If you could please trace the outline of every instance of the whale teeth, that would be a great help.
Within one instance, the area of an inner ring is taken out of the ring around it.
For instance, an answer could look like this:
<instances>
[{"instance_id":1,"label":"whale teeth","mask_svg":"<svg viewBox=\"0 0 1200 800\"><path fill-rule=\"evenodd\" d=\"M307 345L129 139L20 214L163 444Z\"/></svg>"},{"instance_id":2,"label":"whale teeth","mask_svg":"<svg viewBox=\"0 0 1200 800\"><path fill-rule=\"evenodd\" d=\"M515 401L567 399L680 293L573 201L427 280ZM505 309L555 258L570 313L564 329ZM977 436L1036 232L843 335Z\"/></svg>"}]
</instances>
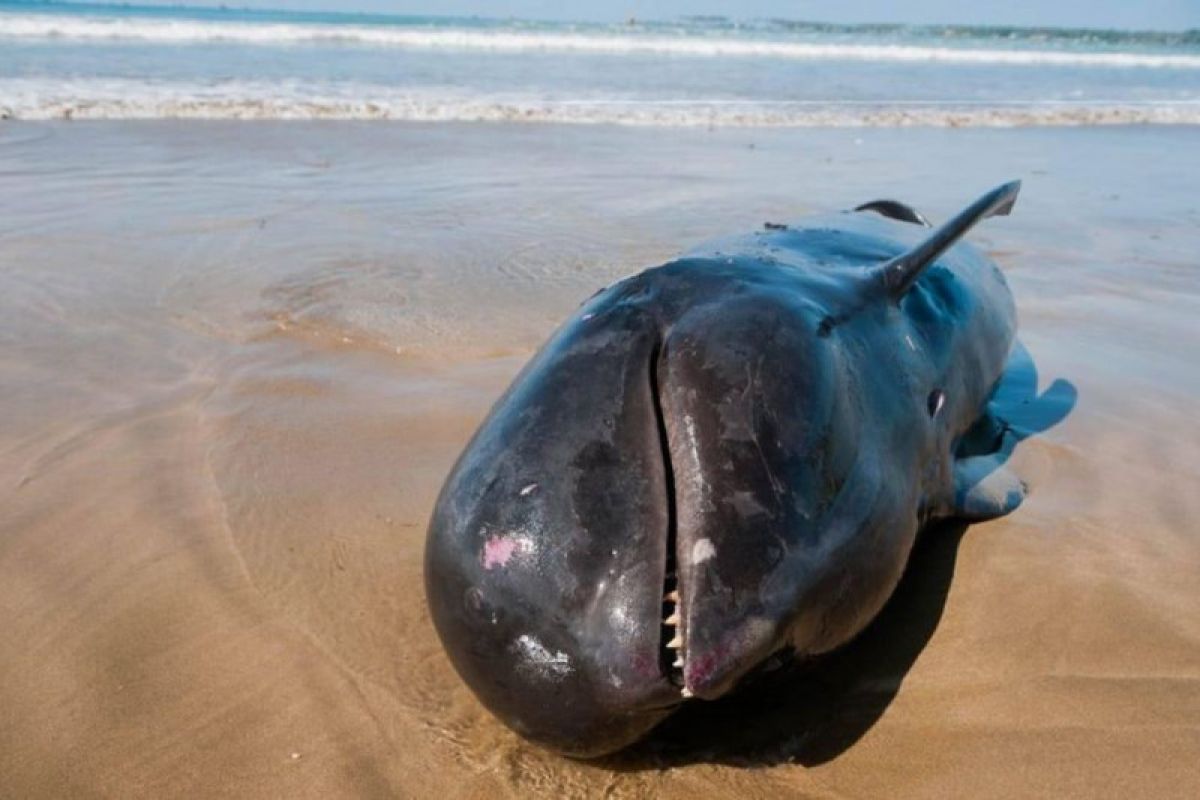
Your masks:
<instances>
[{"instance_id":1,"label":"whale teeth","mask_svg":"<svg viewBox=\"0 0 1200 800\"><path fill-rule=\"evenodd\" d=\"M668 563L666 567L663 586L662 623L661 655L663 668L666 672L665 678L677 687L682 685L683 680L684 656L683 650L684 640L680 630L681 624L679 584L672 557L673 545L668 551Z\"/></svg>"}]
</instances>

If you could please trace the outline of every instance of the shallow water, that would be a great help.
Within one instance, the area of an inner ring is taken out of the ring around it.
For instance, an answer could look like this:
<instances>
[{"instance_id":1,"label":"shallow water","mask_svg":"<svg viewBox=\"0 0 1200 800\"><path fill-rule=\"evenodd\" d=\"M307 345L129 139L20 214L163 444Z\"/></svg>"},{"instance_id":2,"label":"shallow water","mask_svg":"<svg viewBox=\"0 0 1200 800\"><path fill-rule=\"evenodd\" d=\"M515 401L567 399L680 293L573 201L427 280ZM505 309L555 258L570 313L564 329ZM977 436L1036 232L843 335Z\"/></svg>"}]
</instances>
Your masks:
<instances>
[{"instance_id":1,"label":"shallow water","mask_svg":"<svg viewBox=\"0 0 1200 800\"><path fill-rule=\"evenodd\" d=\"M1193 796L1200 787L1192 765L1200 748L1200 558L1197 421L1200 218L1198 128L660 132L606 127L152 122L0 125L0 477L0 603L10 627L0 650L0 771L20 795L102 794L519 796L609 792L615 796L1013 796ZM1012 465L1032 486L1032 497L1010 518L942 533L918 552L904 593L873 632L814 680L792 676L742 700L696 708L639 749L599 765L565 761L525 745L480 708L446 663L425 613L420 567L426 517L450 464L498 392L557 323L597 288L710 237L890 195L942 220L985 188L1015 176L1026 182L1015 213L971 233L1006 269L1042 390L1061 377L1076 386L1079 403L1063 423L1020 445Z\"/></svg>"}]
</instances>

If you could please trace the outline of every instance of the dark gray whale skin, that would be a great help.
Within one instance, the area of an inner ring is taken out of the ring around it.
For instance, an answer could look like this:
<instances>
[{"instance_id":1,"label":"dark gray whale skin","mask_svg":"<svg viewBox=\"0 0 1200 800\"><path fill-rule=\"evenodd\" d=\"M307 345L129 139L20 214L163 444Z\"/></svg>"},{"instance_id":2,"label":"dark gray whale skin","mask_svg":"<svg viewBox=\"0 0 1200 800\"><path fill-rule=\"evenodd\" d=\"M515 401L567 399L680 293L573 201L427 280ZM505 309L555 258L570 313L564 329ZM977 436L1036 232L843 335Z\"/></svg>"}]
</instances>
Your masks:
<instances>
[{"instance_id":1,"label":"dark gray whale skin","mask_svg":"<svg viewBox=\"0 0 1200 800\"><path fill-rule=\"evenodd\" d=\"M1016 323L1013 298L998 267L959 237L979 219L1011 209L1019 183L995 189L935 231L915 212L891 201L711 242L669 263L629 277L591 297L544 345L500 398L453 468L436 504L428 532L424 578L433 621L454 668L487 708L521 735L564 754L588 758L615 751L641 737L682 703L719 697L775 654L818 655L848 642L872 620L895 589L921 525L941 517L987 518L1008 512L1021 501L1025 488L988 453L1000 431L984 411L1012 348Z\"/></svg>"}]
</instances>

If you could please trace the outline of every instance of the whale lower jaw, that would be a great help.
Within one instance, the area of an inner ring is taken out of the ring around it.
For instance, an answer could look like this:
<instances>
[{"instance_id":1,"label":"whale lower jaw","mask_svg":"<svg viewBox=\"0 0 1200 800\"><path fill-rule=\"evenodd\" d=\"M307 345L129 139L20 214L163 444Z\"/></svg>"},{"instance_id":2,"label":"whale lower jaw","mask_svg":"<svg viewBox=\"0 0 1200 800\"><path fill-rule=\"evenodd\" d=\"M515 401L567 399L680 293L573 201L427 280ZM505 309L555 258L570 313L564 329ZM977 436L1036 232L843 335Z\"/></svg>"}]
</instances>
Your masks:
<instances>
[{"instance_id":1,"label":"whale lower jaw","mask_svg":"<svg viewBox=\"0 0 1200 800\"><path fill-rule=\"evenodd\" d=\"M717 558L712 542L701 534L680 537L680 502L666 410L664 406L664 387L661 381L665 355L665 343L660 341L651 349L647 373L661 455L667 514L664 548L659 662L662 676L678 693L680 700L695 699L715 700L732 690L744 674L753 671L779 649L779 625L761 615L737 616L713 615L710 609L688 595L697 590L684 577L680 564L686 559L693 564ZM716 643L710 634L701 649L689 645L688 624L716 631ZM716 437L715 431L700 431L698 435ZM686 618L686 604L691 600L691 619Z\"/></svg>"}]
</instances>

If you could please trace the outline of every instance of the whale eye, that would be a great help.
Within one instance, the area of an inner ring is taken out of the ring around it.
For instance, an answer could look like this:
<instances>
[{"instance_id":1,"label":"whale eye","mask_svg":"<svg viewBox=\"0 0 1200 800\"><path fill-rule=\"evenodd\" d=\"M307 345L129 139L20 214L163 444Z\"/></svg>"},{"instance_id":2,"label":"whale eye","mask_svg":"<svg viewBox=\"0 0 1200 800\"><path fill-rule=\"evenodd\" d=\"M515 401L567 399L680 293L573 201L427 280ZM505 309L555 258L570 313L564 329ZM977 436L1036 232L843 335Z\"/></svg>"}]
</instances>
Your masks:
<instances>
[{"instance_id":1,"label":"whale eye","mask_svg":"<svg viewBox=\"0 0 1200 800\"><path fill-rule=\"evenodd\" d=\"M944 392L939 389L935 389L929 395L927 399L927 409L930 419L935 418L944 406L946 397Z\"/></svg>"}]
</instances>

